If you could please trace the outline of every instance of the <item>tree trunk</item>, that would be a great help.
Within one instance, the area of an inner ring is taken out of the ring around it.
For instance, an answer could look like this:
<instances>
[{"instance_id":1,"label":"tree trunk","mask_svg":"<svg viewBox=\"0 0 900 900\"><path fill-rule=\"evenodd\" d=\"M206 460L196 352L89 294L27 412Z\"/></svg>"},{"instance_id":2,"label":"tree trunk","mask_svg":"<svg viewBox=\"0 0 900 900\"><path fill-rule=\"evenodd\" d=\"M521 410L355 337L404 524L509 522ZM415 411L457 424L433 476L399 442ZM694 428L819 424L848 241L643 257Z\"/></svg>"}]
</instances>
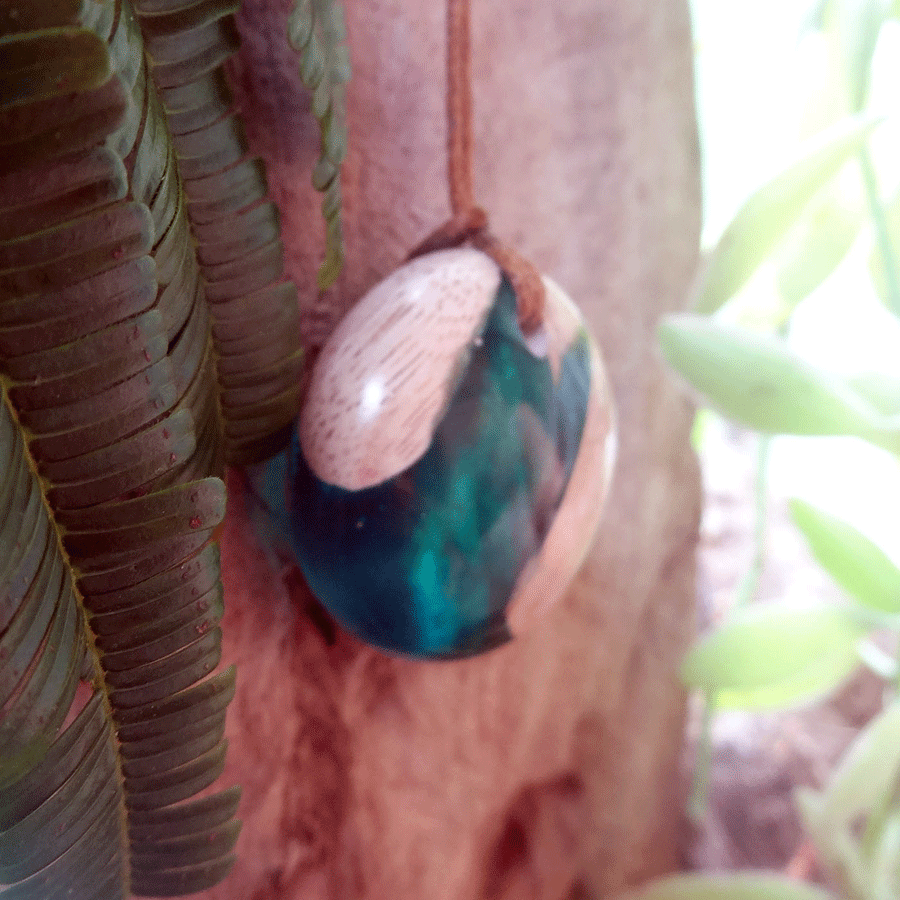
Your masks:
<instances>
[{"instance_id":1,"label":"tree trunk","mask_svg":"<svg viewBox=\"0 0 900 900\"><path fill-rule=\"evenodd\" d=\"M273 572L251 533L236 480L222 548L226 592L225 655L239 664L238 692L229 717L229 778L244 784L240 861L230 878L207 897L290 900L559 900L572 896L598 897L674 866L681 809L677 775L684 700L676 672L693 629L694 557L699 514L699 478L688 440L691 414L659 363L653 332L659 315L683 305L698 253L700 202L689 23L686 0L567 0L563 3L473 0L476 191L495 229L561 284L583 308L607 362L620 417L618 463L599 539L569 595L534 632L478 659L430 665L385 657L341 633L331 642ZM244 0L239 18L244 45L231 71L252 147L266 159L272 193L282 212L287 268L301 289L305 338L322 340L349 304L398 264L409 249L446 218L443 3L418 0L346 1L354 77L348 91L350 150L344 169L347 265L336 289L315 301L314 278L324 244L317 197L308 184L319 140L285 35L288 0Z\"/></svg>"}]
</instances>

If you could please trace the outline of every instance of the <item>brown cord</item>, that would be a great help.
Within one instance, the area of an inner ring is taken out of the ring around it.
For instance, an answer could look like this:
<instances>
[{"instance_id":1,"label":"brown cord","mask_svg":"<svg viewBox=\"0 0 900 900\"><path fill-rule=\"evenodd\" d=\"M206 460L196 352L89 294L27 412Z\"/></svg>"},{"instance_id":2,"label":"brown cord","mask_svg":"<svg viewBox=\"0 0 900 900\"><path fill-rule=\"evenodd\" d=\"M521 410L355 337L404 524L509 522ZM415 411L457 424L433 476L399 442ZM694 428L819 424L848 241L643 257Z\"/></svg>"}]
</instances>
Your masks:
<instances>
[{"instance_id":1,"label":"brown cord","mask_svg":"<svg viewBox=\"0 0 900 900\"><path fill-rule=\"evenodd\" d=\"M516 298L520 328L526 334L532 333L542 325L546 292L542 278L535 266L512 247L499 239L485 228L473 237L473 244L493 259L509 278Z\"/></svg>"},{"instance_id":2,"label":"brown cord","mask_svg":"<svg viewBox=\"0 0 900 900\"><path fill-rule=\"evenodd\" d=\"M542 278L534 266L511 247L490 232L486 212L475 204L472 174L473 169L471 61L469 0L447 0L447 108L448 130L448 179L452 216L446 223L434 231L409 254L410 259L428 252L460 246L469 241L493 259L508 277L516 294L520 326L525 333L533 332L543 321L545 290Z\"/></svg>"},{"instance_id":3,"label":"brown cord","mask_svg":"<svg viewBox=\"0 0 900 900\"><path fill-rule=\"evenodd\" d=\"M472 134L473 105L472 101L470 23L469 0L447 0L446 24L447 32L447 82L446 89L448 141L448 177L451 206L454 217L462 216L475 205L472 172L473 147Z\"/></svg>"},{"instance_id":4,"label":"brown cord","mask_svg":"<svg viewBox=\"0 0 900 900\"><path fill-rule=\"evenodd\" d=\"M459 214L455 214L445 223L433 232L409 253L408 259L412 259L423 254L459 246L469 240L473 240L487 228L487 214L479 207L473 205Z\"/></svg>"}]
</instances>

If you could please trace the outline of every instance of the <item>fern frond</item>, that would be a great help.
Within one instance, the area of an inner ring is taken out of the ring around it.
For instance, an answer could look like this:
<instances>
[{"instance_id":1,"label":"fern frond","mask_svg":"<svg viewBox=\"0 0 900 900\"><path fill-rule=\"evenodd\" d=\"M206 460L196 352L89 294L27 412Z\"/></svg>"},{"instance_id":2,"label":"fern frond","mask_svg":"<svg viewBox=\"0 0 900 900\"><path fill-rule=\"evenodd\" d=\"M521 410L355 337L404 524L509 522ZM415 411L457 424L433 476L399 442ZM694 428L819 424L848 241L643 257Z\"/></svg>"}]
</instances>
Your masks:
<instances>
[{"instance_id":1,"label":"fern frond","mask_svg":"<svg viewBox=\"0 0 900 900\"><path fill-rule=\"evenodd\" d=\"M0 794L0 833L3 847L15 849L16 853L5 853L0 869L0 881L11 885L3 894L15 900L47 900L61 895L60 885L70 892L68 896L98 900L123 896L122 885L125 878L127 849L122 840L121 785L118 779L115 742L99 692L90 699L52 745L49 752L14 785ZM48 836L43 841L32 840L35 832Z\"/></svg>"},{"instance_id":2,"label":"fern frond","mask_svg":"<svg viewBox=\"0 0 900 900\"><path fill-rule=\"evenodd\" d=\"M0 791L7 790L49 747L67 715L77 686L86 643L70 573L67 569L42 497L40 486L29 467L28 454L9 408L8 397L4 389L0 395L0 448L9 464L0 487L0 508L7 511L0 529L0 541L5 550L2 566L3 589L0 619L3 627L0 639Z\"/></svg>"},{"instance_id":3,"label":"fern frond","mask_svg":"<svg viewBox=\"0 0 900 900\"><path fill-rule=\"evenodd\" d=\"M318 274L318 289L325 290L335 282L343 265L344 255L341 213L342 196L341 192L340 167L346 155L347 139L345 85L350 79L350 65L342 6L339 0L297 0L288 22L288 35L291 45L300 55L300 72L303 83L312 96L312 109L320 127L321 153L312 175L314 189L324 194L322 210L326 225L326 256Z\"/></svg>"},{"instance_id":4,"label":"fern frond","mask_svg":"<svg viewBox=\"0 0 900 900\"><path fill-rule=\"evenodd\" d=\"M237 834L235 791L190 800L221 774L225 754L224 711L234 686L234 670L208 677L220 660L222 596L214 531L224 516L225 492L221 478L225 403L215 378L216 355L201 271L194 248L179 167L166 120L145 61L143 38L126 0L23 0L0 5L0 55L8 73L0 88L3 152L0 156L0 593L0 877L5 897L125 898L131 892L161 896L203 890L226 875ZM91 697L80 711L72 704L81 677ZM46 63L45 55L60 51L66 64ZM180 22L195 30L197 9Z\"/></svg>"},{"instance_id":5,"label":"fern frond","mask_svg":"<svg viewBox=\"0 0 900 900\"><path fill-rule=\"evenodd\" d=\"M137 0L136 9L151 63L152 80L160 92L188 202L187 208L212 319L220 400L225 421L225 450L227 461L237 464L255 463L284 447L299 408L302 359L296 287L283 276L283 251L276 208L269 198L263 168L250 155L224 79L222 64L238 43L232 15L239 5L231 0ZM273 315L281 321L281 330L263 347L229 339L230 323L239 323L244 337L256 334Z\"/></svg>"}]
</instances>

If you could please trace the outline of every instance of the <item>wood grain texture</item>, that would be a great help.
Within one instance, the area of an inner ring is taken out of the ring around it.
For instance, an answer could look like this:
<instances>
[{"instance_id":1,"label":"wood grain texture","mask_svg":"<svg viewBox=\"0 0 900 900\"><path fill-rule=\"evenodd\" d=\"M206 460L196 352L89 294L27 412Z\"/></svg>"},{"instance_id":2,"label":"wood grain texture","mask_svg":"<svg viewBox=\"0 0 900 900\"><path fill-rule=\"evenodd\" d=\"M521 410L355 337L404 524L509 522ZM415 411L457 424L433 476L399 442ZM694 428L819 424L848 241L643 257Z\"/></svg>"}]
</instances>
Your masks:
<instances>
[{"instance_id":1,"label":"wood grain texture","mask_svg":"<svg viewBox=\"0 0 900 900\"><path fill-rule=\"evenodd\" d=\"M225 656L241 665L237 697L229 717L229 776L245 786L239 867L209 898L304 900L562 900L578 885L595 898L674 865L681 804L676 777L683 708L676 668L693 631L694 557L699 511L698 471L687 440L692 413L676 394L654 351L654 328L660 314L681 306L697 258L700 200L688 12L685 0L568 0L564 3L473 1L476 193L490 212L494 230L520 248L580 304L602 348L619 411L619 460L601 532L575 584L541 627L486 657L448 665L391 660L340 634L331 644L284 589L251 534L236 483L222 549L226 589ZM346 167L348 268L333 292L318 300L312 286L323 245L317 198L307 183L319 142L281 32L288 5L277 0L244 0L239 19L245 44L232 72L253 146L268 159L273 194L283 214L288 271L300 284L305 336L320 341L350 306L447 215L443 115L443 4L408 0L347 1L347 14L355 76L349 92L351 145Z\"/></svg>"},{"instance_id":2,"label":"wood grain texture","mask_svg":"<svg viewBox=\"0 0 900 900\"><path fill-rule=\"evenodd\" d=\"M355 491L381 483L409 467L423 455L432 442L435 429L452 396L466 348L483 325L500 285L501 271L490 258L476 250L464 248L424 255L402 266L372 288L339 323L316 360L299 423L300 441L308 464L321 480Z\"/></svg>"}]
</instances>

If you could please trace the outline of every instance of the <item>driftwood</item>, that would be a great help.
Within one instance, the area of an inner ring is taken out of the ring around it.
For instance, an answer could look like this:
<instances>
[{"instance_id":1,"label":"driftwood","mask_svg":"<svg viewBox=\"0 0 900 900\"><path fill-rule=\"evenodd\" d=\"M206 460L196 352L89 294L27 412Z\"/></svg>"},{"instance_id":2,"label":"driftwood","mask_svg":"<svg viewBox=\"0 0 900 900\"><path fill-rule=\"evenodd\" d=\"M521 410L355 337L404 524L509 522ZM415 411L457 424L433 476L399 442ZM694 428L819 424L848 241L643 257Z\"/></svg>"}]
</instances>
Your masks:
<instances>
[{"instance_id":1,"label":"driftwood","mask_svg":"<svg viewBox=\"0 0 900 900\"><path fill-rule=\"evenodd\" d=\"M237 697L228 716L231 742L227 777L244 785L239 866L208 898L303 900L555 900L600 896L677 865L676 835L682 806L677 776L684 698L677 681L678 661L693 633L694 558L699 512L699 474L687 440L691 416L653 350L657 317L682 305L697 260L700 204L688 12L685 0L567 0L561 3L473 0L476 193L490 213L493 228L566 288L586 312L608 364L619 413L619 459L599 539L574 587L541 627L496 652L457 664L425 664L387 658L339 632L332 640L272 569L251 531L236 478L222 549L226 592L225 655L240 665ZM284 33L289 0L244 0L239 19L244 44L230 71L252 145L268 163L271 191L282 212L288 272L300 285L306 339L322 340L349 304L398 264L410 248L446 219L443 4L418 0L345 3L355 77L349 89L350 149L345 169L347 267L336 288L315 301L314 277L324 245L317 198L308 182L319 141Z\"/></svg>"}]
</instances>

